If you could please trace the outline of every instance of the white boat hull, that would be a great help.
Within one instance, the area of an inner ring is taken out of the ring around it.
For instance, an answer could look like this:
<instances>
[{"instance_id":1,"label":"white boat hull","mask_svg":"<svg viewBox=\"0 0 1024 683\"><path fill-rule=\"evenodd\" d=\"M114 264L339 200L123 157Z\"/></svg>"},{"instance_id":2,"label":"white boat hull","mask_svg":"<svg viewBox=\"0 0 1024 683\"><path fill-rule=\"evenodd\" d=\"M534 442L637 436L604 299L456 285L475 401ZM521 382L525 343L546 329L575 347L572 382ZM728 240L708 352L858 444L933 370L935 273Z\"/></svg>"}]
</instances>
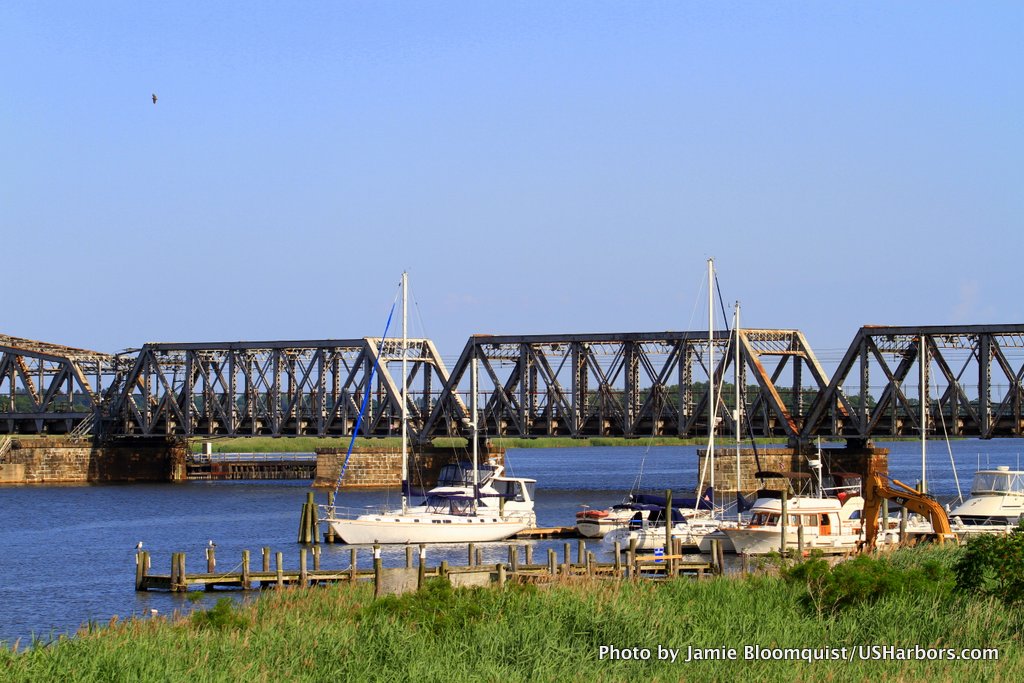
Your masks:
<instances>
[{"instance_id":1,"label":"white boat hull","mask_svg":"<svg viewBox=\"0 0 1024 683\"><path fill-rule=\"evenodd\" d=\"M737 554L764 555L779 551L781 542L781 531L776 527L754 528L747 527L743 528L722 529L732 542ZM804 551L821 550L827 552L847 552L856 549L860 536L852 534L840 534L819 536L815 533L808 533L805 527ZM788 527L786 550L799 550L797 527Z\"/></svg>"},{"instance_id":2,"label":"white boat hull","mask_svg":"<svg viewBox=\"0 0 1024 683\"><path fill-rule=\"evenodd\" d=\"M483 542L504 540L527 528L527 522L468 516L442 515L421 515L413 516L391 515L374 515L350 519L323 519L338 539L347 544L402 544Z\"/></svg>"}]
</instances>

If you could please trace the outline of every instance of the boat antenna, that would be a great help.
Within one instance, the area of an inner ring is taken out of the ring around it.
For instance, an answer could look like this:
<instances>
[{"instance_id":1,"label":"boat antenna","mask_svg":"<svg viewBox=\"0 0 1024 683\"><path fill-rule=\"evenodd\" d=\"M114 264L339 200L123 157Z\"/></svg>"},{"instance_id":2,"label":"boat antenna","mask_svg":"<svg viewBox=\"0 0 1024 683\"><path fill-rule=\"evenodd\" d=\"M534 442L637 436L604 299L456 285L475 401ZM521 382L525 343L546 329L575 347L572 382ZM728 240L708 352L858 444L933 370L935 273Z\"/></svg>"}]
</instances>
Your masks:
<instances>
[{"instance_id":1,"label":"boat antenna","mask_svg":"<svg viewBox=\"0 0 1024 683\"><path fill-rule=\"evenodd\" d=\"M372 383L379 364L379 354L374 360L369 374L359 413L351 436L344 461L337 480L334 493L336 498L338 493L351 456L356 438L359 432L362 420L368 405L369 396L372 392ZM383 345L388 333L397 301L397 292L392 304L381 340Z\"/></svg>"}]
</instances>

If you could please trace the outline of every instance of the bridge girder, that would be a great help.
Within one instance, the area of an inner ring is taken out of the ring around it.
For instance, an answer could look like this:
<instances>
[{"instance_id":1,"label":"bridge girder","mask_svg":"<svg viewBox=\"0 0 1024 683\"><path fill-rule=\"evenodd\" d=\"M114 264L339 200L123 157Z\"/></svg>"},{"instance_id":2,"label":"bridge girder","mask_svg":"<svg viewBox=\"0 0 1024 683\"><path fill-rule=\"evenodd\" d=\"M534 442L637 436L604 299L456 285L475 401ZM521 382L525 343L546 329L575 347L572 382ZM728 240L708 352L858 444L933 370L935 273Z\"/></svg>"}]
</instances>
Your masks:
<instances>
[{"instance_id":1,"label":"bridge girder","mask_svg":"<svg viewBox=\"0 0 1024 683\"><path fill-rule=\"evenodd\" d=\"M884 437L921 436L923 411L925 435L974 436L982 439L1024 436L1024 424L1021 413L1024 400L1024 325L1003 325L913 326L864 326L858 332L824 391L817 397L801 432L801 440L808 441L819 435L861 439ZM857 394L847 393L843 387L852 374L856 377ZM880 372L883 379L879 385L871 382ZM870 391L879 390L877 399Z\"/></svg>"},{"instance_id":2,"label":"bridge girder","mask_svg":"<svg viewBox=\"0 0 1024 683\"><path fill-rule=\"evenodd\" d=\"M106 388L116 383L116 357L108 354L0 334L0 433L47 434L66 434L74 432L84 421L86 430L94 413L105 399Z\"/></svg>"},{"instance_id":3,"label":"bridge girder","mask_svg":"<svg viewBox=\"0 0 1024 683\"><path fill-rule=\"evenodd\" d=\"M137 354L133 367L124 377L122 390L107 415L105 427L110 434L124 435L247 436L348 436L358 427L359 436L400 435L401 379L393 377L394 365L400 365L403 354L402 341L393 339L365 338L342 340L174 344L146 344ZM416 437L432 404L432 387L444 385L449 373L431 341L411 338L404 349L410 366L408 396L410 433ZM365 398L368 408L361 421L357 420Z\"/></svg>"},{"instance_id":4,"label":"bridge girder","mask_svg":"<svg viewBox=\"0 0 1024 683\"><path fill-rule=\"evenodd\" d=\"M715 364L711 375L708 332L621 333L617 334L499 336L472 336L452 369L451 380L426 423L423 435L463 433L470 416L465 407L469 401L468 389L459 390L474 357L481 366L481 374L494 388L481 394L479 424L488 436L526 437L657 436L699 437L708 435L709 376L721 388L735 362L735 336L726 330L714 334ZM828 380L800 332L793 330L742 330L740 335L741 387L752 377L757 390L743 392L743 414L752 416L752 429L760 435L797 437L802 407L799 384L779 392L781 370L791 363L797 383L805 366L820 389ZM716 433L730 433L736 428L732 393L718 391Z\"/></svg>"}]
</instances>

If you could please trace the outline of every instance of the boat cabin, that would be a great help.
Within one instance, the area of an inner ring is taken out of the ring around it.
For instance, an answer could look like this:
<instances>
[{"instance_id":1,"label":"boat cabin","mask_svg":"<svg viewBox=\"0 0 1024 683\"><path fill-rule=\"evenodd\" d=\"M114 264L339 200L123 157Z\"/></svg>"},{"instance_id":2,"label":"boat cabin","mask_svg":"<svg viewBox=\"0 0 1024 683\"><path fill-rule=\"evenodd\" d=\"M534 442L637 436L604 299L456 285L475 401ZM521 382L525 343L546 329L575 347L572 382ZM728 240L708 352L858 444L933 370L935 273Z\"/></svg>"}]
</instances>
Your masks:
<instances>
[{"instance_id":1,"label":"boat cabin","mask_svg":"<svg viewBox=\"0 0 1024 683\"><path fill-rule=\"evenodd\" d=\"M1005 466L1001 466L993 470L986 470L976 472L971 488L970 496L988 496L1013 494L1024 495L1024 472L1018 471L1011 471Z\"/></svg>"}]
</instances>

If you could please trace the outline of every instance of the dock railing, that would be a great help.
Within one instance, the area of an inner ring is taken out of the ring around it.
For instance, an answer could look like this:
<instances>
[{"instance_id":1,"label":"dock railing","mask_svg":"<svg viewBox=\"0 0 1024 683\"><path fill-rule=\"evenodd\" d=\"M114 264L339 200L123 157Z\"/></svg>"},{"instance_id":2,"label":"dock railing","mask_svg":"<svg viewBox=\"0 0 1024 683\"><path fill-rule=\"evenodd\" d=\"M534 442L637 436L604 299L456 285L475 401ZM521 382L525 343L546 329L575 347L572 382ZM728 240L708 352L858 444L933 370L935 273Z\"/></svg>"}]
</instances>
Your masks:
<instances>
[{"instance_id":1,"label":"dock railing","mask_svg":"<svg viewBox=\"0 0 1024 683\"><path fill-rule=\"evenodd\" d=\"M11 449L13 442L11 436L0 437L0 464L4 464L6 462L6 458Z\"/></svg>"}]
</instances>

